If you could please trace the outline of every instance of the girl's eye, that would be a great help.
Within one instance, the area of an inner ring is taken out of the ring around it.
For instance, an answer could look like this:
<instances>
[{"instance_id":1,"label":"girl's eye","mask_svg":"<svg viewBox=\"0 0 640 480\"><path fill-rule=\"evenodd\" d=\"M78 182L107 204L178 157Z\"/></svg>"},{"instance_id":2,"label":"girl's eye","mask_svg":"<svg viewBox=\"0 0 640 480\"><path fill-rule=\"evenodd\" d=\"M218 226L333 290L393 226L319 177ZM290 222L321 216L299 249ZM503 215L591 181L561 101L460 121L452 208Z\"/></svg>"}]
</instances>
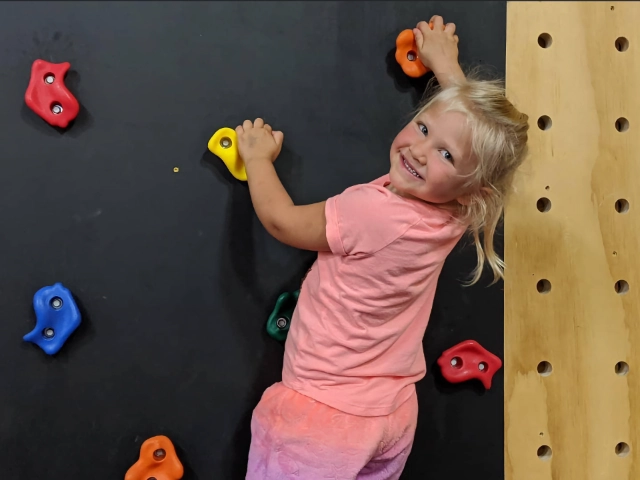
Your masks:
<instances>
[{"instance_id":1,"label":"girl's eye","mask_svg":"<svg viewBox=\"0 0 640 480\"><path fill-rule=\"evenodd\" d=\"M423 134L426 135L428 134L428 131L427 127L423 124L419 124L419 127Z\"/></svg>"},{"instance_id":2,"label":"girl's eye","mask_svg":"<svg viewBox=\"0 0 640 480\"><path fill-rule=\"evenodd\" d=\"M441 150L441 154L442 154L444 158L452 163L453 163L453 158L451 154L447 151L445 150Z\"/></svg>"}]
</instances>

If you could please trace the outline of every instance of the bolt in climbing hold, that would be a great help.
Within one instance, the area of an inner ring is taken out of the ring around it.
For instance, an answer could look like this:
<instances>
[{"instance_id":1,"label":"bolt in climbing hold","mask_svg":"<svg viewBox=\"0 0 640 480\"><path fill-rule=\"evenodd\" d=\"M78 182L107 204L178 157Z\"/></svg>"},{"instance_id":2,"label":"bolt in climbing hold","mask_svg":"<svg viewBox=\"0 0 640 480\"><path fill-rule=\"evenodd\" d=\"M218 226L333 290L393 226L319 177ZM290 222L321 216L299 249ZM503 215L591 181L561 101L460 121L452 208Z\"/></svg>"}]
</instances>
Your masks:
<instances>
[{"instance_id":1,"label":"bolt in climbing hold","mask_svg":"<svg viewBox=\"0 0 640 480\"><path fill-rule=\"evenodd\" d=\"M24 336L23 340L33 343L40 347L46 354L51 355L57 353L69 337L81 323L81 315L70 291L60 283L56 283L52 286L43 287L34 294L33 305L36 316L36 324L33 330Z\"/></svg>"}]
</instances>

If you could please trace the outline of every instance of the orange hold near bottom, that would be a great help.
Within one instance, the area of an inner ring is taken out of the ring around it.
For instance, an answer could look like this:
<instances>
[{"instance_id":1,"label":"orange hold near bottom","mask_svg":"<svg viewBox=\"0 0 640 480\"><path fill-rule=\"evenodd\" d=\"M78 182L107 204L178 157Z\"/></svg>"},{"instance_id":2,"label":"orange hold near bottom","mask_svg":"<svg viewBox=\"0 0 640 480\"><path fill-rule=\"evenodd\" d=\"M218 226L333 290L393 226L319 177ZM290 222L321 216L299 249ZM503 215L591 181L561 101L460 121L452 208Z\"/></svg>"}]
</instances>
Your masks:
<instances>
[{"instance_id":1,"label":"orange hold near bottom","mask_svg":"<svg viewBox=\"0 0 640 480\"><path fill-rule=\"evenodd\" d=\"M177 456L174 446L168 437L160 435L147 439L141 446L139 459L127 472L124 480L180 480L184 474L184 469Z\"/></svg>"}]
</instances>

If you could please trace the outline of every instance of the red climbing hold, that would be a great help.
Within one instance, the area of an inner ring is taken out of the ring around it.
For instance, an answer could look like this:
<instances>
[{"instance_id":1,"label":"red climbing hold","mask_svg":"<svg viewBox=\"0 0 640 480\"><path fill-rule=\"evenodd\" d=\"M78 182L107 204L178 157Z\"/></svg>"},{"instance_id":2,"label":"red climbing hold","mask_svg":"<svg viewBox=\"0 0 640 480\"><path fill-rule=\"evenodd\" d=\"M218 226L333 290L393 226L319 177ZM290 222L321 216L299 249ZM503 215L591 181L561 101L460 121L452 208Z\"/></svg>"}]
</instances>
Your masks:
<instances>
[{"instance_id":1,"label":"red climbing hold","mask_svg":"<svg viewBox=\"0 0 640 480\"><path fill-rule=\"evenodd\" d=\"M479 379L487 390L491 387L492 378L495 372L501 368L502 360L485 349L479 344L471 339L460 343L445 351L437 361L446 380L452 383L458 383L473 379Z\"/></svg>"},{"instance_id":2,"label":"red climbing hold","mask_svg":"<svg viewBox=\"0 0 640 480\"><path fill-rule=\"evenodd\" d=\"M33 111L50 124L57 127L64 128L76 117L79 111L79 104L77 100L64 84L64 78L71 65L67 62L56 64L37 59L32 66L30 81L25 96L25 102Z\"/></svg>"}]
</instances>

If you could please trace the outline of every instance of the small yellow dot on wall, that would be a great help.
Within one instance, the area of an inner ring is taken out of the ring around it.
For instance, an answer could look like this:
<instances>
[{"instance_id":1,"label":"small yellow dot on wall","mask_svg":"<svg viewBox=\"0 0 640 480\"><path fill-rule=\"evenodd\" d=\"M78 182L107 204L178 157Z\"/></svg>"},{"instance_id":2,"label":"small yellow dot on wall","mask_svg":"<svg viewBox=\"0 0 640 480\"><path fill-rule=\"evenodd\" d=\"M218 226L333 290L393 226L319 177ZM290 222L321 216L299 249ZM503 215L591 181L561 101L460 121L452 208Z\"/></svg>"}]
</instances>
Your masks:
<instances>
[{"instance_id":1,"label":"small yellow dot on wall","mask_svg":"<svg viewBox=\"0 0 640 480\"><path fill-rule=\"evenodd\" d=\"M179 171L179 167L174 167L173 170L174 173L178 173Z\"/></svg>"}]
</instances>

